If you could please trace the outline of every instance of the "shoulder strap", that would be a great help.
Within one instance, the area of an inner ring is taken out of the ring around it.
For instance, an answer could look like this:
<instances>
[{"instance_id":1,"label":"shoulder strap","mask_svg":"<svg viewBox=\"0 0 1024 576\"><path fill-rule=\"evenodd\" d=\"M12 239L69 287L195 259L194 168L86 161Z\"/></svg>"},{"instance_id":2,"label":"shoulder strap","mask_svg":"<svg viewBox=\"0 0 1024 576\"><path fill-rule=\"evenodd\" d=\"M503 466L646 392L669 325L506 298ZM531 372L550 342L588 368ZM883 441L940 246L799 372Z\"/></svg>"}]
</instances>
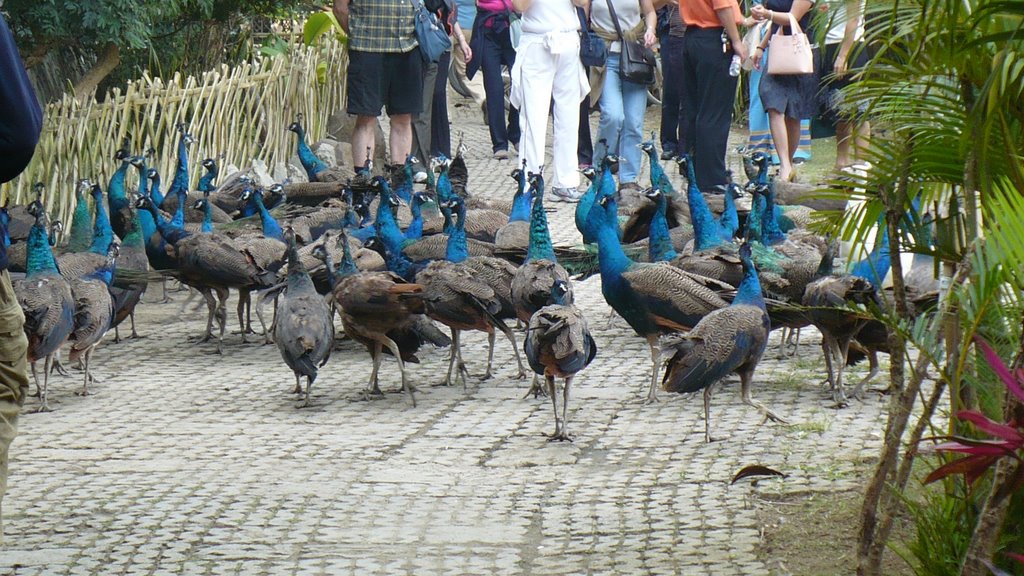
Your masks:
<instances>
[{"instance_id":1,"label":"shoulder strap","mask_svg":"<svg viewBox=\"0 0 1024 576\"><path fill-rule=\"evenodd\" d=\"M586 18L585 12L582 7L576 7L577 16L581 26L580 33L586 33L589 29L589 25Z\"/></svg>"},{"instance_id":2,"label":"shoulder strap","mask_svg":"<svg viewBox=\"0 0 1024 576\"><path fill-rule=\"evenodd\" d=\"M612 20L617 34L620 40L624 41L623 33L619 24L612 0L606 0L607 5L609 9Z\"/></svg>"}]
</instances>

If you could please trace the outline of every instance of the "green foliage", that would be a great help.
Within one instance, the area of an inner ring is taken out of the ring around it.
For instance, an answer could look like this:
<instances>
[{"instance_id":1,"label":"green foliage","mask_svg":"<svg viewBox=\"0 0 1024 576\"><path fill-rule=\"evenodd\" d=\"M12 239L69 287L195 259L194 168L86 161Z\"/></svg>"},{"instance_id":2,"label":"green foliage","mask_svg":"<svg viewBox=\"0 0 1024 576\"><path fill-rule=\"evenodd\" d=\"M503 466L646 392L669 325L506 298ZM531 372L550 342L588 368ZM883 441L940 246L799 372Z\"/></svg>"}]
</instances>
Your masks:
<instances>
[{"instance_id":1,"label":"green foliage","mask_svg":"<svg viewBox=\"0 0 1024 576\"><path fill-rule=\"evenodd\" d=\"M958 494L953 490L932 490L923 493L920 501L903 499L915 526L914 537L905 542L905 549L896 551L913 567L914 573L923 576L959 576L961 563L966 553L977 516L978 503L976 493Z\"/></svg>"}]
</instances>

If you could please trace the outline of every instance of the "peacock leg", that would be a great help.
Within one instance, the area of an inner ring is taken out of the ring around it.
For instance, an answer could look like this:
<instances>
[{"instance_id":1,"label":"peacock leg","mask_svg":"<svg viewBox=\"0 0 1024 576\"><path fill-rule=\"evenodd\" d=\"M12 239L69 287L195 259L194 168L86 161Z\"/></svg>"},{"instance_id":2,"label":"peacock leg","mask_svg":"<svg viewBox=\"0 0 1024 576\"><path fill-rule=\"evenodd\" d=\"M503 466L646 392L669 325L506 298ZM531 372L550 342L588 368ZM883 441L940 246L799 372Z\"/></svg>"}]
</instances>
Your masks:
<instances>
[{"instance_id":1,"label":"peacock leg","mask_svg":"<svg viewBox=\"0 0 1024 576\"><path fill-rule=\"evenodd\" d=\"M549 397L550 396L552 403L555 422L555 432L549 437L549 441L553 441L557 439L561 433L562 430L557 403L557 396L555 386L555 380L553 376L545 375L546 386Z\"/></svg>"},{"instance_id":2,"label":"peacock leg","mask_svg":"<svg viewBox=\"0 0 1024 576\"><path fill-rule=\"evenodd\" d=\"M131 326L131 332L130 339L141 339L145 337L139 335L136 330L135 311L133 310L129 315Z\"/></svg>"},{"instance_id":3,"label":"peacock leg","mask_svg":"<svg viewBox=\"0 0 1024 576\"><path fill-rule=\"evenodd\" d=\"M488 357L486 370L482 378L485 380L492 378L492 364L495 344L496 336L495 332L492 328L488 333Z\"/></svg>"},{"instance_id":4,"label":"peacock leg","mask_svg":"<svg viewBox=\"0 0 1024 576\"><path fill-rule=\"evenodd\" d=\"M861 380L857 383L852 394L852 396L858 399L862 399L864 388L870 381L876 377L879 371L879 363L876 351L870 350L868 354L869 364L869 373ZM870 391L875 391L884 393L888 392L888 389L880 390L873 389Z\"/></svg>"},{"instance_id":5,"label":"peacock leg","mask_svg":"<svg viewBox=\"0 0 1024 576\"><path fill-rule=\"evenodd\" d=\"M256 313L262 329L264 337L264 344L270 344L273 342L271 334L268 330L262 313L262 309L266 299L266 294L264 293L259 296L256 303Z\"/></svg>"},{"instance_id":6,"label":"peacock leg","mask_svg":"<svg viewBox=\"0 0 1024 576\"><path fill-rule=\"evenodd\" d=\"M467 382L469 374L461 353L461 341L460 345L456 347L457 359L457 365L458 377L462 379L464 391L467 389Z\"/></svg>"},{"instance_id":7,"label":"peacock leg","mask_svg":"<svg viewBox=\"0 0 1024 576\"><path fill-rule=\"evenodd\" d=\"M88 386L90 379L90 361L92 352L95 347L91 347L83 353L82 358L85 376L82 390L77 394L81 396L89 396Z\"/></svg>"},{"instance_id":8,"label":"peacock leg","mask_svg":"<svg viewBox=\"0 0 1024 576\"><path fill-rule=\"evenodd\" d=\"M36 411L39 412L46 412L50 411L50 407L48 405L47 393L48 389L48 379L50 371L52 367L53 357L53 353L45 357L44 361L43 382L40 397L40 405Z\"/></svg>"},{"instance_id":9,"label":"peacock leg","mask_svg":"<svg viewBox=\"0 0 1024 576\"><path fill-rule=\"evenodd\" d=\"M651 404L659 401L657 394L657 381L660 365L661 350L657 343L657 336L648 339L651 351L652 367L652 374L649 392L644 404Z\"/></svg>"},{"instance_id":10,"label":"peacock leg","mask_svg":"<svg viewBox=\"0 0 1024 576\"><path fill-rule=\"evenodd\" d=\"M520 351L515 338L514 332L502 323L499 323L498 327L509 340L511 342L515 355L518 367L518 372L515 378L518 379L524 379L526 376L526 371L521 356Z\"/></svg>"},{"instance_id":11,"label":"peacock leg","mask_svg":"<svg viewBox=\"0 0 1024 576\"><path fill-rule=\"evenodd\" d=\"M54 358L53 363L51 367L51 372L56 370L58 374L65 377L69 376L68 371L64 367L60 360L60 350L54 353ZM79 366L81 363L79 360Z\"/></svg>"},{"instance_id":12,"label":"peacock leg","mask_svg":"<svg viewBox=\"0 0 1024 576\"><path fill-rule=\"evenodd\" d=\"M459 345L459 332L456 328L451 328L452 339L452 344L450 350L449 364L446 378L441 384L447 386L452 386L452 372L458 357L458 355L456 351Z\"/></svg>"},{"instance_id":13,"label":"peacock leg","mask_svg":"<svg viewBox=\"0 0 1024 576\"><path fill-rule=\"evenodd\" d=\"M41 391L40 384L35 361L30 363L33 379L36 385L36 390L33 396L38 398L41 397Z\"/></svg>"},{"instance_id":14,"label":"peacock leg","mask_svg":"<svg viewBox=\"0 0 1024 576\"><path fill-rule=\"evenodd\" d=\"M368 400L371 395L381 396L382 393L378 385L378 374L379 368L382 358L382 344L378 341L374 341L371 352L372 362L372 369L369 381L365 393Z\"/></svg>"},{"instance_id":15,"label":"peacock leg","mask_svg":"<svg viewBox=\"0 0 1024 576\"><path fill-rule=\"evenodd\" d=\"M419 390L408 382L404 362L401 357L401 353L396 343L392 339L382 335L383 343L392 353L396 359L400 370L402 383L402 389L408 393L414 408L416 406L415 392Z\"/></svg>"},{"instance_id":16,"label":"peacock leg","mask_svg":"<svg viewBox=\"0 0 1024 576\"><path fill-rule=\"evenodd\" d=\"M295 386L292 392L294 394L300 395L304 392L300 382L300 375L297 371L295 374Z\"/></svg>"},{"instance_id":17,"label":"peacock leg","mask_svg":"<svg viewBox=\"0 0 1024 576\"><path fill-rule=\"evenodd\" d=\"M307 376L307 382L304 402L299 407L309 407L311 400L311 390L316 377L315 375Z\"/></svg>"},{"instance_id":18,"label":"peacock leg","mask_svg":"<svg viewBox=\"0 0 1024 576\"><path fill-rule=\"evenodd\" d=\"M712 383L704 388L703 395L703 404L705 424L705 438L706 444L718 439L713 439L710 434L710 401L715 383Z\"/></svg>"},{"instance_id":19,"label":"peacock leg","mask_svg":"<svg viewBox=\"0 0 1024 576\"><path fill-rule=\"evenodd\" d=\"M200 340L200 342L207 342L213 338L213 325L216 314L216 301L211 289L203 288L200 292L207 304L208 311L207 326L205 334Z\"/></svg>"},{"instance_id":20,"label":"peacock leg","mask_svg":"<svg viewBox=\"0 0 1024 576\"><path fill-rule=\"evenodd\" d=\"M824 387L825 383L829 385L830 390L834 390L834 382L835 382L833 361L832 338L828 336L822 335L822 347L826 368L826 379L820 384Z\"/></svg>"},{"instance_id":21,"label":"peacock leg","mask_svg":"<svg viewBox=\"0 0 1024 576\"><path fill-rule=\"evenodd\" d=\"M801 330L800 328L796 328L795 331L792 328L790 331L790 336L789 340L794 340L793 345L793 349L789 356L792 357L797 356L799 350ZM794 339L794 332L796 337Z\"/></svg>"},{"instance_id":22,"label":"peacock leg","mask_svg":"<svg viewBox=\"0 0 1024 576\"><path fill-rule=\"evenodd\" d=\"M236 308L240 329L241 338L243 344L248 343L247 338L247 333L245 321L245 313L247 301L249 300L249 291L245 289L238 289L238 300Z\"/></svg>"},{"instance_id":23,"label":"peacock leg","mask_svg":"<svg viewBox=\"0 0 1024 576\"><path fill-rule=\"evenodd\" d=\"M756 408L763 413L763 418L761 424L768 420L785 424L789 423L762 404L752 399L751 392L751 386L753 370L749 370L740 373L742 401L746 404Z\"/></svg>"},{"instance_id":24,"label":"peacock leg","mask_svg":"<svg viewBox=\"0 0 1024 576\"><path fill-rule=\"evenodd\" d=\"M572 438L569 434L568 429L568 409L571 385L573 377L571 376L564 380L562 411L562 424L561 433L558 439L561 441L566 441L573 442Z\"/></svg>"},{"instance_id":25,"label":"peacock leg","mask_svg":"<svg viewBox=\"0 0 1024 576\"><path fill-rule=\"evenodd\" d=\"M161 282L163 296L159 303L167 303L172 301L168 294L167 285L167 280L165 277Z\"/></svg>"},{"instance_id":26,"label":"peacock leg","mask_svg":"<svg viewBox=\"0 0 1024 576\"><path fill-rule=\"evenodd\" d=\"M523 397L523 399L526 399L532 395L534 399L547 394L545 388L540 384L538 376L535 372L532 381L531 386L527 392Z\"/></svg>"},{"instance_id":27,"label":"peacock leg","mask_svg":"<svg viewBox=\"0 0 1024 576\"><path fill-rule=\"evenodd\" d=\"M786 327L782 327L780 331L780 341L777 358L782 360L786 355L785 350L786 348L787 336L790 330L790 329Z\"/></svg>"},{"instance_id":28,"label":"peacock leg","mask_svg":"<svg viewBox=\"0 0 1024 576\"><path fill-rule=\"evenodd\" d=\"M835 346L838 356L835 360L835 378L833 392L834 408L843 408L848 406L848 400L843 387L843 372L845 368L847 360L850 340L845 338L845 342L836 341Z\"/></svg>"},{"instance_id":29,"label":"peacock leg","mask_svg":"<svg viewBox=\"0 0 1024 576\"><path fill-rule=\"evenodd\" d=\"M119 343L120 343L121 340L119 334L119 328L115 326L114 328L115 332L114 344Z\"/></svg>"},{"instance_id":30,"label":"peacock leg","mask_svg":"<svg viewBox=\"0 0 1024 576\"><path fill-rule=\"evenodd\" d=\"M217 346L217 353L222 355L222 348L224 335L226 328L227 317L226 304L229 294L229 290L225 288L223 289L216 289L218 300L216 312L219 329L219 334Z\"/></svg>"}]
</instances>

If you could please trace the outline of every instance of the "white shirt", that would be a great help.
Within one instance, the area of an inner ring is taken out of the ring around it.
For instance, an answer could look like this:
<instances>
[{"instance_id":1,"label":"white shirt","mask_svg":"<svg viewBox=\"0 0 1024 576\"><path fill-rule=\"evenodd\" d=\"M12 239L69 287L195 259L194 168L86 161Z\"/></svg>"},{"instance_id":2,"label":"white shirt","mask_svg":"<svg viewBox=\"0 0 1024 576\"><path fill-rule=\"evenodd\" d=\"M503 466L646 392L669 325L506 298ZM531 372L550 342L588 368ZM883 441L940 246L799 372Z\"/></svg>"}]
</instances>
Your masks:
<instances>
[{"instance_id":1,"label":"white shirt","mask_svg":"<svg viewBox=\"0 0 1024 576\"><path fill-rule=\"evenodd\" d=\"M846 0L828 0L828 4L830 13L830 26L826 35L825 44L839 44L843 41L847 21ZM865 10L866 0L860 0L860 9L861 17L855 32L854 41L860 41L863 37L865 32L863 15Z\"/></svg>"},{"instance_id":2,"label":"white shirt","mask_svg":"<svg viewBox=\"0 0 1024 576\"><path fill-rule=\"evenodd\" d=\"M522 29L524 33L537 34L546 34L551 32L572 31L578 31L580 26L575 7L570 0L534 0L530 7L522 15Z\"/></svg>"},{"instance_id":3,"label":"white shirt","mask_svg":"<svg viewBox=\"0 0 1024 576\"><path fill-rule=\"evenodd\" d=\"M639 0L610 0L614 5L619 27L625 32L634 28L641 22L641 9ZM608 5L608 0L591 0L591 21L593 25L612 32L616 30ZM610 52L617 53L621 51L620 41L611 42Z\"/></svg>"}]
</instances>

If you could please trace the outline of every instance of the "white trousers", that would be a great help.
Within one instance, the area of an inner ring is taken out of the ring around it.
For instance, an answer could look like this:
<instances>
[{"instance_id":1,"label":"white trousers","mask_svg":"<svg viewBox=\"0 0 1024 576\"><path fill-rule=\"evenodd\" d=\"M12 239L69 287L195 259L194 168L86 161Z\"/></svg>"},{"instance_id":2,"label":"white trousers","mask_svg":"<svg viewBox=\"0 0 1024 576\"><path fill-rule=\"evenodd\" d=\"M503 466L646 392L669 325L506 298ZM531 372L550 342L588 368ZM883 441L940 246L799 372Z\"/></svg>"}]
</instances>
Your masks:
<instances>
[{"instance_id":1,"label":"white trousers","mask_svg":"<svg viewBox=\"0 0 1024 576\"><path fill-rule=\"evenodd\" d=\"M520 41L512 74L511 103L519 109L522 134L519 146L519 164L525 160L528 172L539 172L545 164L546 129L549 109L553 109L553 149L551 186L563 188L577 187L580 183L577 161L577 152L580 103L589 91L589 84L579 57L579 37L576 31L550 33L543 35L524 33Z\"/></svg>"}]
</instances>

